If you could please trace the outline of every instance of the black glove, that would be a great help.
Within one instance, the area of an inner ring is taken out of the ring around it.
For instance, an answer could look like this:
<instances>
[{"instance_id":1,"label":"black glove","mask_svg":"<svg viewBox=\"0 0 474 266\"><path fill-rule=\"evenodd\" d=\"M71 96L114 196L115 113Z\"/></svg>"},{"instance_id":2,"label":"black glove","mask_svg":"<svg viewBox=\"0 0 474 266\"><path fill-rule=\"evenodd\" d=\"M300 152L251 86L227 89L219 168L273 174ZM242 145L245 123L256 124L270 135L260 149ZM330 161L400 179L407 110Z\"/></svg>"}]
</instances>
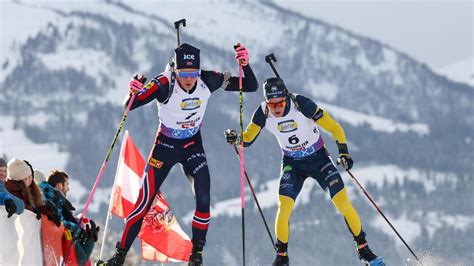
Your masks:
<instances>
[{"instance_id":1,"label":"black glove","mask_svg":"<svg viewBox=\"0 0 474 266\"><path fill-rule=\"evenodd\" d=\"M336 142L337 145L339 150L339 156L337 160L337 161L338 166L340 164L346 171L351 169L353 166L354 162L350 155L349 154L347 144L343 143Z\"/></svg>"},{"instance_id":2,"label":"black glove","mask_svg":"<svg viewBox=\"0 0 474 266\"><path fill-rule=\"evenodd\" d=\"M351 169L353 166L354 162L352 158L349 155L345 154L340 154L338 159L337 162L338 164L342 165L342 166L346 171Z\"/></svg>"},{"instance_id":3,"label":"black glove","mask_svg":"<svg viewBox=\"0 0 474 266\"><path fill-rule=\"evenodd\" d=\"M78 231L77 236L77 240L82 244L80 245L84 245L84 244L88 239L88 235L86 231L87 230L79 229L81 228L77 229Z\"/></svg>"},{"instance_id":4,"label":"black glove","mask_svg":"<svg viewBox=\"0 0 474 266\"><path fill-rule=\"evenodd\" d=\"M41 214L40 210L36 207L35 208L34 206L33 211L36 215L36 219L38 220L41 220Z\"/></svg>"},{"instance_id":5,"label":"black glove","mask_svg":"<svg viewBox=\"0 0 474 266\"><path fill-rule=\"evenodd\" d=\"M224 133L225 137L227 142L232 145L236 145L240 143L240 139L238 134L235 130L229 129L227 129Z\"/></svg>"},{"instance_id":6,"label":"black glove","mask_svg":"<svg viewBox=\"0 0 474 266\"><path fill-rule=\"evenodd\" d=\"M92 220L90 220L89 224L86 225L86 234L88 238L93 240L95 243L98 239L98 233L100 229L100 227L96 226L95 222Z\"/></svg>"},{"instance_id":7,"label":"black glove","mask_svg":"<svg viewBox=\"0 0 474 266\"><path fill-rule=\"evenodd\" d=\"M14 214L16 213L17 209L17 208L13 200L11 199L6 199L4 202L5 208L8 214L7 218L8 217L9 218Z\"/></svg>"}]
</instances>

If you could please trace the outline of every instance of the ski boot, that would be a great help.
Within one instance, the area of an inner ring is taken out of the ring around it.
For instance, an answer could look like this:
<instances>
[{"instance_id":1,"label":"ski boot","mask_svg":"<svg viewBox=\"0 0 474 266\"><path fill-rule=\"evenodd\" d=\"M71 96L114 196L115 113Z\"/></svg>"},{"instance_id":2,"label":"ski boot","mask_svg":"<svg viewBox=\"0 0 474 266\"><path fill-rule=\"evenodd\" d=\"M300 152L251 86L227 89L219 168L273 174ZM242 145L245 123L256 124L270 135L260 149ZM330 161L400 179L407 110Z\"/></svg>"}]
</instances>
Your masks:
<instances>
[{"instance_id":1,"label":"ski boot","mask_svg":"<svg viewBox=\"0 0 474 266\"><path fill-rule=\"evenodd\" d=\"M101 264L99 265L115 266L119 266L124 264L125 260L128 250L125 249L120 247L120 243L118 242L117 241L116 247L116 251L112 258L110 258L105 264Z\"/></svg>"},{"instance_id":2,"label":"ski boot","mask_svg":"<svg viewBox=\"0 0 474 266\"><path fill-rule=\"evenodd\" d=\"M282 242L278 240L277 241L275 245L276 251L277 253L274 261L272 264L272 266L289 266L289 259L287 250L288 244Z\"/></svg>"},{"instance_id":3,"label":"ski boot","mask_svg":"<svg viewBox=\"0 0 474 266\"><path fill-rule=\"evenodd\" d=\"M192 241L193 245L192 252L189 258L189 261L188 266L202 266L203 264L202 254L204 245L205 245L205 241L204 240L200 240L194 239Z\"/></svg>"},{"instance_id":4,"label":"ski boot","mask_svg":"<svg viewBox=\"0 0 474 266\"><path fill-rule=\"evenodd\" d=\"M382 258L375 255L369 247L367 242L365 238L365 232L361 231L361 232L358 236L353 238L357 244L357 251L359 259L366 265L373 266L385 266L385 264Z\"/></svg>"}]
</instances>

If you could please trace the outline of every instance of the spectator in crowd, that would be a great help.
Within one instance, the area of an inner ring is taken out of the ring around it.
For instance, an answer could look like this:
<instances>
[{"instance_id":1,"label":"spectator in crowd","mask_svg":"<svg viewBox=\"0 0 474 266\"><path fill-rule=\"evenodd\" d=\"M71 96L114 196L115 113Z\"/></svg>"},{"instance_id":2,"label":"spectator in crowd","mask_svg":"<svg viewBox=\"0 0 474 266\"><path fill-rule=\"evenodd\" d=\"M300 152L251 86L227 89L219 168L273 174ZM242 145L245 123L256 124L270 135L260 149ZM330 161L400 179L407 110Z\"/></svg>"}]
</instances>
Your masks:
<instances>
[{"instance_id":1,"label":"spectator in crowd","mask_svg":"<svg viewBox=\"0 0 474 266\"><path fill-rule=\"evenodd\" d=\"M91 255L94 248L95 243L98 239L98 233L100 229L95 223L92 219L84 218L81 224L81 231L78 237L78 241L76 242L75 247L76 254L78 261L78 263L82 265L88 261Z\"/></svg>"},{"instance_id":2,"label":"spectator in crowd","mask_svg":"<svg viewBox=\"0 0 474 266\"><path fill-rule=\"evenodd\" d=\"M4 205L7 213L8 213L7 217L9 218L15 213L19 215L20 214L24 211L24 204L22 200L21 200L9 193L5 187L5 183L7 176L7 165L4 159L0 158L0 205Z\"/></svg>"},{"instance_id":3,"label":"spectator in crowd","mask_svg":"<svg viewBox=\"0 0 474 266\"><path fill-rule=\"evenodd\" d=\"M46 207L44 212L48 217L51 220L59 226L61 223L73 232L77 230L78 223L73 215L75 209L71 203L65 198L69 190L69 176L66 172L58 170L53 170L47 178L47 181L44 181L39 184L41 190L43 194L43 201Z\"/></svg>"},{"instance_id":4,"label":"spectator in crowd","mask_svg":"<svg viewBox=\"0 0 474 266\"><path fill-rule=\"evenodd\" d=\"M0 158L0 181L6 181L7 175L7 165L4 159L2 158Z\"/></svg>"},{"instance_id":5,"label":"spectator in crowd","mask_svg":"<svg viewBox=\"0 0 474 266\"><path fill-rule=\"evenodd\" d=\"M83 264L88 261L98 237L98 234L100 227L96 226L95 221L88 219L83 219L83 221L80 225L77 219L73 215L74 207L66 197L66 196L69 191L69 176L65 171L53 170L47 178L47 181L40 182L40 187L43 193L43 199L47 208L45 208L45 213L49 219L56 223L58 226L62 223L69 232L70 236L75 233L78 236L74 246L79 264Z\"/></svg>"},{"instance_id":6,"label":"spectator in crowd","mask_svg":"<svg viewBox=\"0 0 474 266\"><path fill-rule=\"evenodd\" d=\"M46 181L46 177L45 176L41 171L37 170L35 170L34 173L34 179L37 184L39 184L44 181Z\"/></svg>"},{"instance_id":7,"label":"spectator in crowd","mask_svg":"<svg viewBox=\"0 0 474 266\"><path fill-rule=\"evenodd\" d=\"M42 203L42 198L40 189L37 185L33 180L33 175L34 171L33 168L29 162L25 160L21 160L14 158L9 161L7 168L7 181L5 182L5 186L9 192L23 201L26 209L31 211L35 213L38 220L41 220L41 215L40 208L43 204Z\"/></svg>"}]
</instances>

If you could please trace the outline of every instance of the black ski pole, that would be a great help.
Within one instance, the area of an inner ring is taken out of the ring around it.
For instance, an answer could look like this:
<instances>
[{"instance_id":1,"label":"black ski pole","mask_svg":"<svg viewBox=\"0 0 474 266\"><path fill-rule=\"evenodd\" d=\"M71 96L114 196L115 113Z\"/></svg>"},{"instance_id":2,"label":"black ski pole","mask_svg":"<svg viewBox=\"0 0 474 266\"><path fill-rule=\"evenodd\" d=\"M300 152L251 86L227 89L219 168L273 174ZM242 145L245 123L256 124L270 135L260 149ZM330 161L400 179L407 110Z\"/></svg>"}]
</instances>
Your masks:
<instances>
[{"instance_id":1,"label":"black ski pole","mask_svg":"<svg viewBox=\"0 0 474 266\"><path fill-rule=\"evenodd\" d=\"M363 192L376 209L381 215L400 239L409 250L419 263L422 264L421 262L414 252L409 246L406 242L394 227L375 202L368 193L362 186L351 172L352 171L346 170L348 173L355 181L359 187Z\"/></svg>"},{"instance_id":2,"label":"black ski pole","mask_svg":"<svg viewBox=\"0 0 474 266\"><path fill-rule=\"evenodd\" d=\"M240 165L241 197L241 211L242 217L241 221L242 227L242 242L243 262L243 266L245 266L245 208L245 199L244 174L245 168L244 164L245 162L244 157L243 134L243 93L242 95L243 89L243 74L242 65L240 61L239 64L239 119L240 125L241 147L241 151L239 154L238 152ZM234 45L234 49L237 48L238 45Z\"/></svg>"},{"instance_id":3,"label":"black ski pole","mask_svg":"<svg viewBox=\"0 0 474 266\"><path fill-rule=\"evenodd\" d=\"M186 27L186 19L180 19L182 20L175 21L174 24L177 34L177 38L178 48L180 45L180 38L179 31L180 25L183 25L183 27Z\"/></svg>"},{"instance_id":4,"label":"black ski pole","mask_svg":"<svg viewBox=\"0 0 474 266\"><path fill-rule=\"evenodd\" d=\"M267 223L265 217L261 208L255 192L252 185L249 177L245 169L244 170L245 176L251 190L252 194L257 206L263 221L270 239L272 247L275 249L274 242L273 238ZM240 155L238 150L236 146L234 144L234 149L240 161Z\"/></svg>"}]
</instances>

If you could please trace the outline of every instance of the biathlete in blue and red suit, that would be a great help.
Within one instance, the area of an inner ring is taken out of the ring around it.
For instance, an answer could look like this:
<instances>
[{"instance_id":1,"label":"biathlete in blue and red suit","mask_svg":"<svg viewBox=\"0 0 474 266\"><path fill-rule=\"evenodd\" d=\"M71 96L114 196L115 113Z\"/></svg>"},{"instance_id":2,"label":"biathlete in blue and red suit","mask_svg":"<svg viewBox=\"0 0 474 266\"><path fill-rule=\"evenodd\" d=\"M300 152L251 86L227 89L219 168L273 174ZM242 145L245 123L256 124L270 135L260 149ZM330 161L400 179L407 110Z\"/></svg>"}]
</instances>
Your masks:
<instances>
[{"instance_id":1,"label":"biathlete in blue and red suit","mask_svg":"<svg viewBox=\"0 0 474 266\"><path fill-rule=\"evenodd\" d=\"M165 71L154 78L145 86L145 92L138 94L132 105L132 110L157 99L160 126L158 134L151 157L147 160L150 166L141 188L133 211L127 218L121 241L117 244L117 250L113 257L107 261L107 265L120 265L124 262L126 254L140 230L143 220L162 184L171 169L176 163L180 163L186 175L194 180L193 187L195 193L196 207L192 224L192 239L193 247L189 265L202 265L202 252L205 242L210 219L210 176L206 157L201 138L200 130L208 101L211 94L221 88L227 91L239 91L239 77L231 76L228 72L222 73L214 71L200 70L200 50L188 44L184 43L175 50L174 62L176 70ZM255 92L258 88L258 82L249 64L248 51L244 46L237 44L235 57L243 67L243 92ZM143 89L143 85L138 79L133 79L130 83L130 93L127 98L125 104L130 100L131 95Z\"/></svg>"}]
</instances>

